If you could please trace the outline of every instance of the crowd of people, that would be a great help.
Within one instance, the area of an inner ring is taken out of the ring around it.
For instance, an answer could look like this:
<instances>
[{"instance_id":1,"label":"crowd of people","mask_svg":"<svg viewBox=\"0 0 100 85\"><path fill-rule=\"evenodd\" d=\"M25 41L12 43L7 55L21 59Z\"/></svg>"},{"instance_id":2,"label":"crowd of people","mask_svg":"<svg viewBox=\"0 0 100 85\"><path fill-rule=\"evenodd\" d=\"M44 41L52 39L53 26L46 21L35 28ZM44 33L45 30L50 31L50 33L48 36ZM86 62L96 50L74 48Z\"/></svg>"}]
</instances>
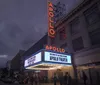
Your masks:
<instances>
[{"instance_id":1,"label":"crowd of people","mask_svg":"<svg viewBox=\"0 0 100 85\"><path fill-rule=\"evenodd\" d=\"M15 82L17 82L22 84L35 85L40 85L42 83L46 83L50 81L51 83L52 81L54 85L57 85L59 82L59 85L72 85L72 81L73 82L71 77L69 73L67 72L66 71L64 75L62 71L59 71L57 74L57 72L53 74L51 79L47 79L49 78L46 76L42 76L38 73L34 72L26 73L28 72L24 73L14 73L10 74L9 78L11 78L15 84ZM84 84L85 85L87 85L87 82L88 78L84 71L82 71L82 74L81 79L83 80ZM2 76L1 77L2 79Z\"/></svg>"},{"instance_id":2,"label":"crowd of people","mask_svg":"<svg viewBox=\"0 0 100 85\"><path fill-rule=\"evenodd\" d=\"M24 75L23 79L21 74L20 76L19 74L19 78L18 75L15 75L15 79L18 80L18 79L23 81L20 81L24 83L24 84L35 85L40 85L42 83L47 83L48 82L48 78L46 76L42 77L37 73L34 73L30 74ZM60 74L54 73L54 74L51 80L53 81L54 85L57 85L59 82L59 85L71 85L72 83L72 79L69 73L67 72L66 71L64 75L63 76L63 72L58 73ZM86 85L87 79L87 77L85 73L83 71L82 75L83 74L82 78L84 82L84 85ZM51 81L50 80L50 82L51 82Z\"/></svg>"},{"instance_id":3,"label":"crowd of people","mask_svg":"<svg viewBox=\"0 0 100 85\"><path fill-rule=\"evenodd\" d=\"M54 84L55 85L57 85L58 82L60 85L71 85L71 77L67 71L64 76L63 74L60 73L58 76L55 72L52 79ZM40 75L35 73L34 73L30 75L26 75L25 79L24 80L24 84L35 85L40 85L42 83L41 80L41 79ZM42 76L42 79L48 80L47 79L46 77L43 78ZM45 80L44 82L46 83Z\"/></svg>"},{"instance_id":4,"label":"crowd of people","mask_svg":"<svg viewBox=\"0 0 100 85\"><path fill-rule=\"evenodd\" d=\"M23 82L24 82L24 84L36 85L40 85L40 76L37 74L30 74L32 75L27 75Z\"/></svg>"},{"instance_id":5,"label":"crowd of people","mask_svg":"<svg viewBox=\"0 0 100 85\"><path fill-rule=\"evenodd\" d=\"M54 85L58 85L57 84L59 81L60 85L71 85L71 81L72 79L68 72L66 72L64 76L63 73L59 73L58 77L56 73L54 73L53 82L54 80Z\"/></svg>"}]
</instances>

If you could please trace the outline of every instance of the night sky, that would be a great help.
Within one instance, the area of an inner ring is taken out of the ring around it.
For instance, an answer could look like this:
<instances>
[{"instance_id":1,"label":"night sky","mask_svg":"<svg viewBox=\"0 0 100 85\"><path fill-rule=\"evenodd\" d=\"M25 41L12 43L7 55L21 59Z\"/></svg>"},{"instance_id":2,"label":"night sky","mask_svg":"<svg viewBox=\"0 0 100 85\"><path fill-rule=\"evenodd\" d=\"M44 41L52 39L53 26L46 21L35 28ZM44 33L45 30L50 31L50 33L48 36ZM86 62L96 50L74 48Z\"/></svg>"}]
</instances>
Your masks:
<instances>
[{"instance_id":1,"label":"night sky","mask_svg":"<svg viewBox=\"0 0 100 85\"><path fill-rule=\"evenodd\" d=\"M0 67L4 67L7 60L9 60L13 58L17 53L20 49L25 50L26 50L35 43L42 37L44 36L47 31L48 27L47 22L47 0L0 0ZM51 0L54 4L57 1L61 1L62 3L66 3L66 13L68 13L80 3L84 0Z\"/></svg>"}]
</instances>

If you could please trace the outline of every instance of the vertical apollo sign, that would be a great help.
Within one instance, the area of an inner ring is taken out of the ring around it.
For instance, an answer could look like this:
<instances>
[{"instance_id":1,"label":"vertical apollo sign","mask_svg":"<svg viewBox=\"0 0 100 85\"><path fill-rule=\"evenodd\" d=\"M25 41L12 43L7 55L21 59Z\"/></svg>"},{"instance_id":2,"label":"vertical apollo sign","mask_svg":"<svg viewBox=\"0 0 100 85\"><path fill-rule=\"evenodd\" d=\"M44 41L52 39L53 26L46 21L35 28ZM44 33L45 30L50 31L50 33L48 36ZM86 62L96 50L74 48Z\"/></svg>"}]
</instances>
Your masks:
<instances>
[{"instance_id":1,"label":"vertical apollo sign","mask_svg":"<svg viewBox=\"0 0 100 85\"><path fill-rule=\"evenodd\" d=\"M48 1L47 4L48 2L48 36L52 38L56 37L55 36L54 21L54 8L52 2Z\"/></svg>"}]
</instances>

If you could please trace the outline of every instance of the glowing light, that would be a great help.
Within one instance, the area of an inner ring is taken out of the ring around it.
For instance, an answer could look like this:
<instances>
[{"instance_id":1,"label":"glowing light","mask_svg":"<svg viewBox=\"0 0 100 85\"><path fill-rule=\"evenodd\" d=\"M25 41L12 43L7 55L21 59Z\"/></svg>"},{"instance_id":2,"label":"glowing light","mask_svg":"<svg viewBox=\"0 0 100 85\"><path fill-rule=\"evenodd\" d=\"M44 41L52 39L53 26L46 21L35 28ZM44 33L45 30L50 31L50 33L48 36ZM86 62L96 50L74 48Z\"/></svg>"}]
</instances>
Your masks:
<instances>
[{"instance_id":1,"label":"glowing light","mask_svg":"<svg viewBox=\"0 0 100 85\"><path fill-rule=\"evenodd\" d=\"M54 9L53 8L53 4L50 2L48 2L48 36L52 37L56 37L55 36L54 23L53 17L54 19L54 12L53 14Z\"/></svg>"},{"instance_id":2,"label":"glowing light","mask_svg":"<svg viewBox=\"0 0 100 85\"><path fill-rule=\"evenodd\" d=\"M63 65L63 64L41 63L42 64L34 65L34 66L27 67L26 69L34 69L34 70L55 70L55 69L61 69L62 67L67 66L67 65ZM42 66L48 66L48 68L40 68L36 66L41 66L42 65ZM69 65L68 65L69 66ZM71 66L71 65L70 65Z\"/></svg>"},{"instance_id":3,"label":"glowing light","mask_svg":"<svg viewBox=\"0 0 100 85\"><path fill-rule=\"evenodd\" d=\"M62 48L56 48L58 47L46 45L45 48L45 49L50 50L52 50L58 52L64 53L66 51Z\"/></svg>"}]
</instances>

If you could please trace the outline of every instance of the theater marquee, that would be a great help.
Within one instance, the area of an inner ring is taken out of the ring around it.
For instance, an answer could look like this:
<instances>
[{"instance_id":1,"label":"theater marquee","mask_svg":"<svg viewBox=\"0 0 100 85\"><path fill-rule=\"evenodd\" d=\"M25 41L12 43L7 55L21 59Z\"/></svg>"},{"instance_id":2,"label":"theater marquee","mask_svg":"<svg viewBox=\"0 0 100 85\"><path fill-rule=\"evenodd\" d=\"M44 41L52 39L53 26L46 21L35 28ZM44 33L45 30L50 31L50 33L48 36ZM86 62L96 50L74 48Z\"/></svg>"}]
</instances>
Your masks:
<instances>
[{"instance_id":1,"label":"theater marquee","mask_svg":"<svg viewBox=\"0 0 100 85\"><path fill-rule=\"evenodd\" d=\"M26 69L42 70L47 70L58 69L64 66L71 66L72 65L71 60L71 55L63 53L53 51L42 49L44 50L41 50L38 52L30 56L29 58L25 59L24 66Z\"/></svg>"},{"instance_id":2,"label":"theater marquee","mask_svg":"<svg viewBox=\"0 0 100 85\"><path fill-rule=\"evenodd\" d=\"M44 60L47 61L54 63L53 62L55 63L66 64L71 64L71 56L69 55L59 53L51 52L46 51L44 54L44 58L45 56Z\"/></svg>"},{"instance_id":3,"label":"theater marquee","mask_svg":"<svg viewBox=\"0 0 100 85\"><path fill-rule=\"evenodd\" d=\"M41 60L41 52L38 53L34 55L30 56L30 58L26 59L24 64L25 68L27 66L33 65L39 62L41 62L42 58Z\"/></svg>"}]
</instances>

